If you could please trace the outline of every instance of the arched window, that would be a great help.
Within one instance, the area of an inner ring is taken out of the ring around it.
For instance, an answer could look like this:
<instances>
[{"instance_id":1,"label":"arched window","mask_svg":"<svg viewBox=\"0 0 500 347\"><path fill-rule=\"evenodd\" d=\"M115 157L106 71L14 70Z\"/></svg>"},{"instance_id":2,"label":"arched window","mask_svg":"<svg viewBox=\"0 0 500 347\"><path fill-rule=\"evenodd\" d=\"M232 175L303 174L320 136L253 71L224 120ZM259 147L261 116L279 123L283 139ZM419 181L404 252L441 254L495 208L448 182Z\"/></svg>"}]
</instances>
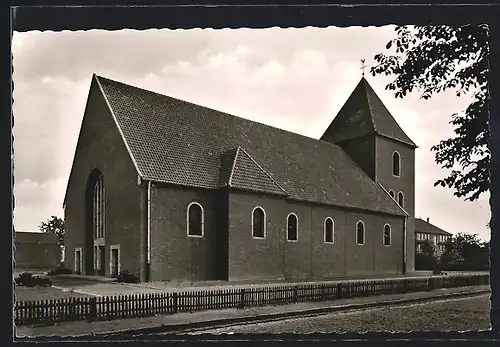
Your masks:
<instances>
[{"instance_id":1,"label":"arched window","mask_svg":"<svg viewBox=\"0 0 500 347\"><path fill-rule=\"evenodd\" d=\"M399 153L395 151L393 154L393 175L399 177L400 175L400 157Z\"/></svg>"},{"instance_id":2,"label":"arched window","mask_svg":"<svg viewBox=\"0 0 500 347\"><path fill-rule=\"evenodd\" d=\"M391 245L391 229L390 225L386 224L384 227L384 232L383 237L384 241L383 241L385 246L387 246Z\"/></svg>"},{"instance_id":3,"label":"arched window","mask_svg":"<svg viewBox=\"0 0 500 347\"><path fill-rule=\"evenodd\" d=\"M328 217L325 219L324 226L324 242L327 243L334 243L334 223L332 218Z\"/></svg>"},{"instance_id":4,"label":"arched window","mask_svg":"<svg viewBox=\"0 0 500 347\"><path fill-rule=\"evenodd\" d=\"M390 190L389 192L390 196L394 199L395 198L395 194L393 190Z\"/></svg>"},{"instance_id":5,"label":"arched window","mask_svg":"<svg viewBox=\"0 0 500 347\"><path fill-rule=\"evenodd\" d=\"M265 213L263 209L259 207L255 207L253 211L252 218L252 236L255 238L265 238Z\"/></svg>"},{"instance_id":6,"label":"arched window","mask_svg":"<svg viewBox=\"0 0 500 347\"><path fill-rule=\"evenodd\" d=\"M298 241L298 217L294 214L292 213L288 215L287 220L287 240L290 241Z\"/></svg>"},{"instance_id":7,"label":"arched window","mask_svg":"<svg viewBox=\"0 0 500 347\"><path fill-rule=\"evenodd\" d=\"M356 225L356 243L360 245L363 245L365 241L365 227L362 221L358 221Z\"/></svg>"},{"instance_id":8,"label":"arched window","mask_svg":"<svg viewBox=\"0 0 500 347\"><path fill-rule=\"evenodd\" d=\"M93 215L93 227L94 239L104 238L105 234L105 190L103 181L103 177L104 176L100 175L95 184L93 192L93 209L92 207Z\"/></svg>"},{"instance_id":9,"label":"arched window","mask_svg":"<svg viewBox=\"0 0 500 347\"><path fill-rule=\"evenodd\" d=\"M195 237L203 237L204 233L204 211L202 206L195 202L193 202L188 205L187 212L187 228L188 236Z\"/></svg>"},{"instance_id":10,"label":"arched window","mask_svg":"<svg viewBox=\"0 0 500 347\"><path fill-rule=\"evenodd\" d=\"M398 195L398 202L401 207L404 207L404 196L402 192L399 192Z\"/></svg>"}]
</instances>

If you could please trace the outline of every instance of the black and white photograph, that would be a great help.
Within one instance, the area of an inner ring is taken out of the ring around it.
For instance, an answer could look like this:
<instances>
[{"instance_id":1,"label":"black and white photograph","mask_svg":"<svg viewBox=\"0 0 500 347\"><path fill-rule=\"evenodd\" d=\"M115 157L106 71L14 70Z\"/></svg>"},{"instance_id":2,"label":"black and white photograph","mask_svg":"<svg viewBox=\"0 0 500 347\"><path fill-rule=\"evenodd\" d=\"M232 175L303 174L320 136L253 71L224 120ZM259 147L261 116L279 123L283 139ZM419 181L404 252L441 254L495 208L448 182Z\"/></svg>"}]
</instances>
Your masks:
<instances>
[{"instance_id":1,"label":"black and white photograph","mask_svg":"<svg viewBox=\"0 0 500 347\"><path fill-rule=\"evenodd\" d=\"M282 28L105 30L25 31L12 33L14 212L14 324L17 337L143 335L311 334L320 333L490 331L490 171L488 91L489 29L486 25L371 26Z\"/></svg>"}]
</instances>

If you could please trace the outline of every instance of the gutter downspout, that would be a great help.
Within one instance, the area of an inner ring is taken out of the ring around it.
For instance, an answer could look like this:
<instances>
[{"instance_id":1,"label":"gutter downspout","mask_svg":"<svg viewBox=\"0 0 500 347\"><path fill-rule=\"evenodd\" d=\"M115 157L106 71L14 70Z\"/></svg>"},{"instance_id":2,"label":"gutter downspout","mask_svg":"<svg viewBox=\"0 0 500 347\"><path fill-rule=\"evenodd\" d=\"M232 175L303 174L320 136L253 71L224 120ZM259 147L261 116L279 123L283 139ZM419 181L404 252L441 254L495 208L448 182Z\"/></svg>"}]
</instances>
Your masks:
<instances>
[{"instance_id":1,"label":"gutter downspout","mask_svg":"<svg viewBox=\"0 0 500 347\"><path fill-rule=\"evenodd\" d=\"M148 181L147 192L147 258L146 279L148 283L150 280L151 257L151 181Z\"/></svg>"},{"instance_id":2,"label":"gutter downspout","mask_svg":"<svg viewBox=\"0 0 500 347\"><path fill-rule=\"evenodd\" d=\"M380 182L378 184L385 192L397 205L404 213L406 215L404 216L403 233L403 274L407 274L407 238L408 240L407 231L407 222L410 215L404 208L400 206L398 202L394 199Z\"/></svg>"},{"instance_id":3,"label":"gutter downspout","mask_svg":"<svg viewBox=\"0 0 500 347\"><path fill-rule=\"evenodd\" d=\"M406 216L404 217L403 232L403 274L407 274L407 225L408 217Z\"/></svg>"}]
</instances>

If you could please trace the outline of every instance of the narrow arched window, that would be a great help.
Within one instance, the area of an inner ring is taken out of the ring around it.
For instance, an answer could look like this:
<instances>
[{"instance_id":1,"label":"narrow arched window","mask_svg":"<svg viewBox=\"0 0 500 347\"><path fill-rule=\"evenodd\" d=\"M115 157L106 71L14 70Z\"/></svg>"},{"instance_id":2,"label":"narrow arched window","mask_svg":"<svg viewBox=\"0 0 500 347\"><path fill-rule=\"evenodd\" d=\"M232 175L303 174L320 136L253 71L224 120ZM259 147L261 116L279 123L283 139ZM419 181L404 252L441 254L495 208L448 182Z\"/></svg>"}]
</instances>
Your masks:
<instances>
[{"instance_id":1,"label":"narrow arched window","mask_svg":"<svg viewBox=\"0 0 500 347\"><path fill-rule=\"evenodd\" d=\"M265 213L263 209L259 207L257 207L253 210L252 221L252 236L255 238L265 238Z\"/></svg>"},{"instance_id":2,"label":"narrow arched window","mask_svg":"<svg viewBox=\"0 0 500 347\"><path fill-rule=\"evenodd\" d=\"M393 175L399 177L400 175L400 156L398 152L394 152L393 155Z\"/></svg>"},{"instance_id":3,"label":"narrow arched window","mask_svg":"<svg viewBox=\"0 0 500 347\"><path fill-rule=\"evenodd\" d=\"M196 202L192 202L188 207L187 220L187 228L188 236L197 237L203 237L204 231L204 211L202 206Z\"/></svg>"},{"instance_id":4,"label":"narrow arched window","mask_svg":"<svg viewBox=\"0 0 500 347\"><path fill-rule=\"evenodd\" d=\"M324 242L327 243L334 243L334 223L332 218L328 217L325 219L324 226Z\"/></svg>"},{"instance_id":5,"label":"narrow arched window","mask_svg":"<svg viewBox=\"0 0 500 347\"><path fill-rule=\"evenodd\" d=\"M360 245L363 245L365 241L365 227L362 221L358 221L356 227L356 243Z\"/></svg>"},{"instance_id":6,"label":"narrow arched window","mask_svg":"<svg viewBox=\"0 0 500 347\"><path fill-rule=\"evenodd\" d=\"M402 192L399 192L398 195L398 202L401 207L404 207L404 196Z\"/></svg>"},{"instance_id":7,"label":"narrow arched window","mask_svg":"<svg viewBox=\"0 0 500 347\"><path fill-rule=\"evenodd\" d=\"M298 217L294 214L293 213L288 216L287 221L287 240L290 241L298 241Z\"/></svg>"},{"instance_id":8,"label":"narrow arched window","mask_svg":"<svg viewBox=\"0 0 500 347\"><path fill-rule=\"evenodd\" d=\"M384 245L387 246L391 245L391 229L390 225L386 224L384 227L384 233L383 235Z\"/></svg>"},{"instance_id":9,"label":"narrow arched window","mask_svg":"<svg viewBox=\"0 0 500 347\"><path fill-rule=\"evenodd\" d=\"M100 175L95 184L93 194L93 209L92 207L93 215L93 227L94 239L104 238L105 234L105 191L103 179L103 175Z\"/></svg>"},{"instance_id":10,"label":"narrow arched window","mask_svg":"<svg viewBox=\"0 0 500 347\"><path fill-rule=\"evenodd\" d=\"M395 194L393 190L390 190L389 192L390 196L394 199L395 198Z\"/></svg>"}]
</instances>

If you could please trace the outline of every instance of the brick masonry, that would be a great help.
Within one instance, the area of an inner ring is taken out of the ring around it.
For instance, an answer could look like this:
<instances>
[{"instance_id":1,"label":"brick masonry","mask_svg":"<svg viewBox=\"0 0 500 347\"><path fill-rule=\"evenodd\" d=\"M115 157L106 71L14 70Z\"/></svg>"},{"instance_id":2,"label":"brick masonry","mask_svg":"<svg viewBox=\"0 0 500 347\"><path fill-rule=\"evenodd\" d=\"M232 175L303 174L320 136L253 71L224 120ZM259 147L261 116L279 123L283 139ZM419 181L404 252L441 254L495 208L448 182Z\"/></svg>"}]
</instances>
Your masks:
<instances>
[{"instance_id":1,"label":"brick masonry","mask_svg":"<svg viewBox=\"0 0 500 347\"><path fill-rule=\"evenodd\" d=\"M106 234L105 241L106 251L105 272L109 275L109 257L111 245L120 245L121 269L126 269L139 274L141 254L143 250L140 239L141 207L141 188L137 183L137 174L126 148L103 97L99 92L99 88L91 88L78 143L65 201L66 251L65 257L67 266L73 268L75 256L75 248L79 247L83 248L83 272L89 274L93 273L93 238L91 220L86 214L89 210L89 203L86 198L86 192L91 174L96 168L103 174L106 193Z\"/></svg>"},{"instance_id":2,"label":"brick masonry","mask_svg":"<svg viewBox=\"0 0 500 347\"><path fill-rule=\"evenodd\" d=\"M235 191L199 189L153 183L151 191L151 255L150 280L188 279L193 280L226 279L261 279L294 278L299 279L386 273L403 273L403 218L351 210L295 202L279 197ZM138 184L136 170L99 88L91 88L66 198L65 219L67 229L66 246L66 264L72 268L76 247L83 248L83 269L85 273L93 273L93 239L86 188L94 183L89 178L96 169L103 174L106 193L106 255L105 274L109 275L110 245L120 245L120 267L141 275L142 280L147 280L147 183ZM349 144L346 150L354 160L388 190L402 191L405 195L405 208L413 217L414 211L414 151L393 141L378 138ZM187 237L187 206L194 201L200 203L204 210L204 238ZM252 209L259 205L266 211L266 239L252 239ZM298 217L298 242L286 242L286 216L293 211ZM324 244L323 223L327 216L333 218L335 225L335 244ZM400 179L392 176L392 152L395 148L401 153L402 173ZM408 272L413 270L413 223L410 218L408 225ZM357 220L362 220L366 227L364 245L356 245L355 228ZM388 222L392 229L392 246L383 246L383 226Z\"/></svg>"},{"instance_id":3,"label":"brick masonry","mask_svg":"<svg viewBox=\"0 0 500 347\"><path fill-rule=\"evenodd\" d=\"M276 278L301 279L387 273L402 273L403 265L402 245L403 241L403 218L354 211L337 208L311 205L303 203L285 201L285 199L240 192L230 193L229 204L230 208L229 247L229 280ZM251 211L258 206L266 211L266 239L256 239L252 237ZM286 217L293 212L298 216L298 242L286 241ZM327 217L334 219L335 231L335 242L331 244L324 242L324 222ZM364 245L356 245L355 226L360 219L366 226ZM391 224L392 234L392 246L383 246L383 228L386 223Z\"/></svg>"}]
</instances>

